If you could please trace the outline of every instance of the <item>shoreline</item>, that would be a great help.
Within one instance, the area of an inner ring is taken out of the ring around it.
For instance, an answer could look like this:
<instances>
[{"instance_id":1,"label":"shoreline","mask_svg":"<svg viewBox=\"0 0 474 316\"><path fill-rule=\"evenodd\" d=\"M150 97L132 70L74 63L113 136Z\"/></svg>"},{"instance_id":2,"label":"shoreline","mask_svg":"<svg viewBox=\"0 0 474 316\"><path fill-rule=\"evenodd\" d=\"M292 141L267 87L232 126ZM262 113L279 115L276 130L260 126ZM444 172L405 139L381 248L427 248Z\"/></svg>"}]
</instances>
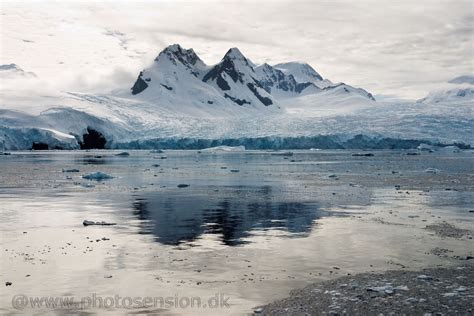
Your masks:
<instances>
[{"instance_id":1,"label":"shoreline","mask_svg":"<svg viewBox=\"0 0 474 316\"><path fill-rule=\"evenodd\" d=\"M397 270L391 270L380 273L371 272L344 276L335 279L318 282L301 289L292 290L289 297L271 303L254 309L254 315L398 315L406 314L411 315L465 315L474 313L474 288L471 283L474 278L474 262L471 257L466 257L461 265L457 265L435 268L427 268L415 271Z\"/></svg>"}]
</instances>

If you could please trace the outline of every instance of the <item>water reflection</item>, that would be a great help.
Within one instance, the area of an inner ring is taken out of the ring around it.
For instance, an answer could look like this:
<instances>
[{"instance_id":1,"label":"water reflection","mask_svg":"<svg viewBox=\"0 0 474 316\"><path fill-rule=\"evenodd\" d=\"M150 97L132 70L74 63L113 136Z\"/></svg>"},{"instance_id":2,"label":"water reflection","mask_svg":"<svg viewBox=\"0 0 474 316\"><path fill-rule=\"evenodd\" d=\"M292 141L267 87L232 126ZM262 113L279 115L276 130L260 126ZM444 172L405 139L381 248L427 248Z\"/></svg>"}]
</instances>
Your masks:
<instances>
[{"instance_id":1,"label":"water reflection","mask_svg":"<svg viewBox=\"0 0 474 316\"><path fill-rule=\"evenodd\" d=\"M265 231L286 232L289 237L308 236L315 220L326 214L318 209L317 203L303 203L279 199L269 186L254 188L236 187L223 193L217 193L213 195L195 194L172 194L161 192L148 193L135 197L133 204L133 215L140 220L139 227L141 234L153 234L158 242L169 245L177 245L193 241L206 234L215 234L224 245L235 246L249 242L247 238L257 231Z\"/></svg>"},{"instance_id":2,"label":"water reflection","mask_svg":"<svg viewBox=\"0 0 474 316\"><path fill-rule=\"evenodd\" d=\"M85 156L78 158L75 159L75 163L81 165L101 165L110 164L109 157L105 157L100 155L95 155L97 156Z\"/></svg>"}]
</instances>

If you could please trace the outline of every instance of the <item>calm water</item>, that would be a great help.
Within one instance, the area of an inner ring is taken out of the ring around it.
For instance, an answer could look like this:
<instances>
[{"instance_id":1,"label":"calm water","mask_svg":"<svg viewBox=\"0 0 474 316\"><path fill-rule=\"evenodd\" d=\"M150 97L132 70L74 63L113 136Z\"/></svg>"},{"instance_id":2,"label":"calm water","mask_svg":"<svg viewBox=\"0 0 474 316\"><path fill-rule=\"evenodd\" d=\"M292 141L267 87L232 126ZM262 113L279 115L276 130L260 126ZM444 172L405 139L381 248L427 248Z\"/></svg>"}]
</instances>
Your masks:
<instances>
[{"instance_id":1,"label":"calm water","mask_svg":"<svg viewBox=\"0 0 474 316\"><path fill-rule=\"evenodd\" d=\"M353 157L354 151L297 151L290 157L262 151L224 152L168 151L161 153L130 151L130 156L116 156L117 151L89 152L20 152L0 157L0 211L1 281L14 283L0 292L2 312L13 312L12 295L87 297L91 295L154 296L199 296L205 298L224 292L232 307L212 311L218 314L250 312L254 306L286 296L291 289L314 281L348 273L399 268L403 265L409 268L448 263L453 260L429 254L432 248L445 247L460 255L472 252L472 244L467 240L442 239L424 229L425 225L446 221L463 228L471 228L474 179L474 154L470 152L408 156L402 151L374 151L374 157ZM98 171L112 175L113 179L101 181L86 180L81 176ZM87 308L85 312L104 314L125 313L123 309ZM85 220L114 222L115 226L82 226ZM170 309L176 313L209 313L199 309ZM160 308L141 308L133 311L156 313ZM427 167L438 169L435 174L426 172ZM78 169L80 172L62 172L67 169Z\"/></svg>"}]
</instances>

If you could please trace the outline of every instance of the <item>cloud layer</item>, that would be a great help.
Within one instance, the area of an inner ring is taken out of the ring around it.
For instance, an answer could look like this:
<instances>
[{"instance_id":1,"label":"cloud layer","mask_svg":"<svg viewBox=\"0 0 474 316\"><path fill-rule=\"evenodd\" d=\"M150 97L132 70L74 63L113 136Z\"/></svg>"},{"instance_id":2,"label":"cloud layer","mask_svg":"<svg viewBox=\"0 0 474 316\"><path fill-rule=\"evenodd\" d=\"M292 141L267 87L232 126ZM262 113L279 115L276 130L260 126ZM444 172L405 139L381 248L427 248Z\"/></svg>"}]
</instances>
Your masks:
<instances>
[{"instance_id":1,"label":"cloud layer","mask_svg":"<svg viewBox=\"0 0 474 316\"><path fill-rule=\"evenodd\" d=\"M179 43L186 47L193 47L205 62L210 64L218 62L229 47L237 46L256 63L273 63L296 60L309 62L321 75L335 81L342 81L367 89L375 94L393 95L409 98L423 97L428 91L457 76L474 73L473 52L473 28L474 12L472 0L451 0L391 1L383 0L261 1L189 1L108 1L99 3L86 1L6 1L2 3L0 64L16 63L26 70L35 72L41 78L63 89L89 90L95 88L112 88L130 85L140 69L151 63L160 50L171 43Z\"/></svg>"}]
</instances>

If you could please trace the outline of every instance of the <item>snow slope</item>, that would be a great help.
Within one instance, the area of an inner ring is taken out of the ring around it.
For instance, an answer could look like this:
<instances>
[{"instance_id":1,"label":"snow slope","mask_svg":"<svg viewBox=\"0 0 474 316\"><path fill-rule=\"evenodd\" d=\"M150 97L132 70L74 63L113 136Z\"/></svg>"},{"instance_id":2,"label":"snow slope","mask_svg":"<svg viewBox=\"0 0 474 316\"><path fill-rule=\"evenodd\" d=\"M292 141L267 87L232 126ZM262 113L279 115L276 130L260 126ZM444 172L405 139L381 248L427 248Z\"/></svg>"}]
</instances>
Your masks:
<instances>
[{"instance_id":1,"label":"snow slope","mask_svg":"<svg viewBox=\"0 0 474 316\"><path fill-rule=\"evenodd\" d=\"M141 71L131 89L102 94L92 94L61 92L49 95L18 95L1 91L0 116L0 139L7 149L30 149L33 143L45 143L50 148L76 149L80 147L90 130L98 131L107 140L105 148L199 148L224 145L230 146L241 145L252 148L309 148L313 147L340 148L355 146L374 148L417 146L419 142L398 142L397 139L411 139L447 143L461 142L474 145L473 133L474 117L472 111L473 97L471 89L463 97L456 93L443 94L444 98L430 96L417 103L392 104L376 102L368 91L341 83L335 84L323 78L307 64L290 63L273 66L266 64L257 66L235 48L230 49L217 65L208 66L191 50L173 44L161 52L150 66Z\"/></svg>"},{"instance_id":2,"label":"snow slope","mask_svg":"<svg viewBox=\"0 0 474 316\"><path fill-rule=\"evenodd\" d=\"M0 65L0 79L7 79L24 78L28 78L35 77L37 76L33 72L29 72L25 71L17 65L13 63L12 64L8 64Z\"/></svg>"}]
</instances>

